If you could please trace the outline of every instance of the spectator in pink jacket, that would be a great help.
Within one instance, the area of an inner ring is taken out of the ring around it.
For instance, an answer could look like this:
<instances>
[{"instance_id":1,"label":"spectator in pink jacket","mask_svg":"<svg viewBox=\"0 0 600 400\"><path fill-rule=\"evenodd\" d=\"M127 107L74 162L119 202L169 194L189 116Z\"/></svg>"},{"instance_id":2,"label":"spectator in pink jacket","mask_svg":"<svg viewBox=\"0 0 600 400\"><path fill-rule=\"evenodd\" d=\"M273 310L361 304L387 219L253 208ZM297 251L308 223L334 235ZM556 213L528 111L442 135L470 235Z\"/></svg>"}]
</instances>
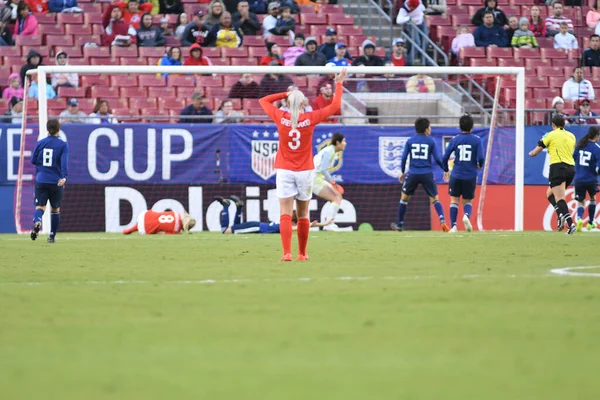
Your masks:
<instances>
[{"instance_id":1,"label":"spectator in pink jacket","mask_svg":"<svg viewBox=\"0 0 600 400\"><path fill-rule=\"evenodd\" d=\"M24 90L21 86L21 81L18 73L13 73L9 75L8 82L8 86L3 90L2 97L4 99L9 100L13 97L24 98Z\"/></svg>"},{"instance_id":2,"label":"spectator in pink jacket","mask_svg":"<svg viewBox=\"0 0 600 400\"><path fill-rule=\"evenodd\" d=\"M588 12L586 16L586 23L589 28L596 28L597 25L600 19L600 0L596 0L593 5L592 8Z\"/></svg>"},{"instance_id":3,"label":"spectator in pink jacket","mask_svg":"<svg viewBox=\"0 0 600 400\"><path fill-rule=\"evenodd\" d=\"M286 50L283 55L285 66L294 66L296 59L306 51L304 46L305 38L304 34L300 33L296 33L294 40L294 45Z\"/></svg>"},{"instance_id":4,"label":"spectator in pink jacket","mask_svg":"<svg viewBox=\"0 0 600 400\"><path fill-rule=\"evenodd\" d=\"M14 30L14 35L33 36L38 36L38 23L36 18L30 10L28 5L24 2L20 2L17 7L17 18Z\"/></svg>"},{"instance_id":5,"label":"spectator in pink jacket","mask_svg":"<svg viewBox=\"0 0 600 400\"><path fill-rule=\"evenodd\" d=\"M459 52L461 48L471 47L475 47L474 37L470 30L467 26L462 26L457 29L457 36L453 39L451 48L454 55L458 57L459 56Z\"/></svg>"}]
</instances>

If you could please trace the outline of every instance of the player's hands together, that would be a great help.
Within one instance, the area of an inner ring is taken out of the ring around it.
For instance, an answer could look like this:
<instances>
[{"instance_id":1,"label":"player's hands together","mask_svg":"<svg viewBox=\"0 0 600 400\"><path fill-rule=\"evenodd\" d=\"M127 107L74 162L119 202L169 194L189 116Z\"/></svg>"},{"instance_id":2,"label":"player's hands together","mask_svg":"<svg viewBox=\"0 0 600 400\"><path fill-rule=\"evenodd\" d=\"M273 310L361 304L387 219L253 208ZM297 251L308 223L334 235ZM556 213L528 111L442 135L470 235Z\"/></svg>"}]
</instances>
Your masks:
<instances>
[{"instance_id":1,"label":"player's hands together","mask_svg":"<svg viewBox=\"0 0 600 400\"><path fill-rule=\"evenodd\" d=\"M64 185L66 182L66 178L63 178L59 180L57 184L58 187L59 185L59 187Z\"/></svg>"},{"instance_id":2,"label":"player's hands together","mask_svg":"<svg viewBox=\"0 0 600 400\"><path fill-rule=\"evenodd\" d=\"M403 173L399 175L398 180L401 183L403 183L404 179L405 179L406 175L407 174Z\"/></svg>"},{"instance_id":3,"label":"player's hands together","mask_svg":"<svg viewBox=\"0 0 600 400\"><path fill-rule=\"evenodd\" d=\"M444 172L443 177L444 182L449 182L450 176L450 172Z\"/></svg>"},{"instance_id":4,"label":"player's hands together","mask_svg":"<svg viewBox=\"0 0 600 400\"><path fill-rule=\"evenodd\" d=\"M344 79L347 77L348 73L347 69L345 68L344 67L340 73L335 75L335 82L343 83Z\"/></svg>"}]
</instances>

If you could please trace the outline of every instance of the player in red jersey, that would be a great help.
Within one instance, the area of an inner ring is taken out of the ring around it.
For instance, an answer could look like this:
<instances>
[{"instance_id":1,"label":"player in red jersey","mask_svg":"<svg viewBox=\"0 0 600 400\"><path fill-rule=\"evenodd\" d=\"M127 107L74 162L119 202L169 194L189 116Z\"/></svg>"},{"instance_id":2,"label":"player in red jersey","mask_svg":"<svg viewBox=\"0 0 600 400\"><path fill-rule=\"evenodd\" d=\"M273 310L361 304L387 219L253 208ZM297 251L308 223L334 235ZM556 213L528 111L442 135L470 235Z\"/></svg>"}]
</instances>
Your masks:
<instances>
[{"instance_id":1,"label":"player in red jersey","mask_svg":"<svg viewBox=\"0 0 600 400\"><path fill-rule=\"evenodd\" d=\"M343 82L347 74L347 69L342 69L341 73L335 76L336 88L332 103L322 109L306 113L302 112L306 99L303 93L296 88L290 92L273 94L260 99L259 103L268 116L277 124L279 135L279 145L275 163L277 171L276 182L277 194L280 200L280 232L283 249L283 256L282 261L291 261L292 223L292 215L295 198L298 217L297 231L298 239L298 260L308 260L306 250L310 226L308 210L309 202L312 196L312 172L314 168L312 146L312 137L315 126L335 114L340 109L343 89ZM290 112L281 110L274 106L273 102L286 99Z\"/></svg>"},{"instance_id":2,"label":"player in red jersey","mask_svg":"<svg viewBox=\"0 0 600 400\"><path fill-rule=\"evenodd\" d=\"M172 234L176 234L182 231L187 232L195 226L196 222L187 212L182 219L181 215L173 211L169 210L162 212L148 210L139 214L137 220L137 224L130 228L123 231L124 234L130 234L137 231L141 234L155 234L159 233Z\"/></svg>"}]
</instances>

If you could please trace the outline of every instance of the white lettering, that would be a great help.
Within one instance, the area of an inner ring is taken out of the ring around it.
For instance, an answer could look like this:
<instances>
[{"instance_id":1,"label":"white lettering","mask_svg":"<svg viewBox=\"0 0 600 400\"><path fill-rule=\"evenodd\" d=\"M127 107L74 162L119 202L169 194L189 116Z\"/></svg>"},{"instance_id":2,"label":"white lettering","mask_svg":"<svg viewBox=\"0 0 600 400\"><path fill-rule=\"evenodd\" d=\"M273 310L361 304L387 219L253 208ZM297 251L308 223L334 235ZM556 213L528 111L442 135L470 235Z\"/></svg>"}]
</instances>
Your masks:
<instances>
[{"instance_id":1,"label":"white lettering","mask_svg":"<svg viewBox=\"0 0 600 400\"><path fill-rule=\"evenodd\" d=\"M195 219L196 223L195 227L190 232L199 232L203 230L203 187L188 187L188 207L189 207L188 211L191 217Z\"/></svg>"},{"instance_id":2,"label":"white lettering","mask_svg":"<svg viewBox=\"0 0 600 400\"><path fill-rule=\"evenodd\" d=\"M117 134L112 129L106 128L98 128L91 132L88 141L88 172L93 179L100 181L107 181L112 179L117 175L119 168L119 162L115 160L110 161L108 172L100 172L97 167L97 141L100 136L105 136L109 138L110 146L115 148L119 146L119 139Z\"/></svg>"},{"instance_id":3,"label":"white lettering","mask_svg":"<svg viewBox=\"0 0 600 400\"><path fill-rule=\"evenodd\" d=\"M162 180L171 180L171 164L175 161L185 161L191 157L193 150L193 138L190 132L183 129L164 129L162 135ZM184 141L184 147L181 153L171 153L172 141L172 137L177 137L182 137Z\"/></svg>"},{"instance_id":4,"label":"white lettering","mask_svg":"<svg viewBox=\"0 0 600 400\"><path fill-rule=\"evenodd\" d=\"M137 216L142 212L147 210L147 204L143 195L138 191L132 188L126 187L107 187L105 190L105 228L106 232L120 233L120 232L131 227L137 223ZM129 202L132 209L132 218L127 224L123 225L120 224L120 204L121 200Z\"/></svg>"},{"instance_id":5,"label":"white lettering","mask_svg":"<svg viewBox=\"0 0 600 400\"><path fill-rule=\"evenodd\" d=\"M21 143L25 142L24 138L21 138L21 128L12 128L7 130L7 180L14 181L18 180L18 168L15 174L15 159L19 160L21 149ZM28 163L31 156L31 150L24 150L23 155L24 160L23 161ZM23 174L22 179L24 181L31 181L34 177L30 174ZM15 150L14 147L14 136L19 135L19 148ZM30 129L26 129L24 134L29 135L33 132Z\"/></svg>"},{"instance_id":6,"label":"white lettering","mask_svg":"<svg viewBox=\"0 0 600 400\"><path fill-rule=\"evenodd\" d=\"M297 128L301 128L310 126L311 125L311 121L308 119L299 122ZM283 118L281 118L280 123L285 126L291 126L291 121L287 119Z\"/></svg>"},{"instance_id":7,"label":"white lettering","mask_svg":"<svg viewBox=\"0 0 600 400\"><path fill-rule=\"evenodd\" d=\"M135 170L133 161L136 154L142 153L138 151L134 151L133 144L133 138L134 134L133 129L128 128L124 130L125 138L125 152L124 156L125 162L125 172L130 179L137 181L142 181L150 179L154 175L156 168L156 129L147 129L147 167L145 171L139 173Z\"/></svg>"},{"instance_id":8,"label":"white lettering","mask_svg":"<svg viewBox=\"0 0 600 400\"><path fill-rule=\"evenodd\" d=\"M260 197L260 187L256 186L247 186L246 189L246 198L247 196L246 205L246 217L245 215L247 221L260 221L260 199L248 199L248 197Z\"/></svg>"}]
</instances>

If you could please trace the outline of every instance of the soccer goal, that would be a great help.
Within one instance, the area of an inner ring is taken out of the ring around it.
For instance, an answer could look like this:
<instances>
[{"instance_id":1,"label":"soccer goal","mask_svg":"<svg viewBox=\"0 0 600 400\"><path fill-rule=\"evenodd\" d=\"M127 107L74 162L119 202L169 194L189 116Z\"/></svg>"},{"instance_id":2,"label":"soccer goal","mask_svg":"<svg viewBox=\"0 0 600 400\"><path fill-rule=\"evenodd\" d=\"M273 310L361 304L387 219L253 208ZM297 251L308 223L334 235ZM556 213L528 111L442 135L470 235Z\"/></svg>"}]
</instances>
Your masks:
<instances>
[{"instance_id":1,"label":"soccer goal","mask_svg":"<svg viewBox=\"0 0 600 400\"><path fill-rule=\"evenodd\" d=\"M278 145L278 132L258 104L258 96L287 90L293 84L304 92L312 107L321 107L329 102L334 75L341 67L213 66L205 67L107 66L45 66L31 72L42 83L53 73L77 73L87 97L81 97L82 90L58 89L58 99L48 99L45 85L39 85L39 100L25 103L24 118L37 117L40 123L23 124L15 198L15 220L18 232L28 232L33 214L33 182L35 171L29 160L36 141L46 135L45 126L48 118L55 118L68 107L66 101L73 97L78 99L78 110L87 115L77 123L63 123L61 136L70 146L69 176L62 205L61 231L119 232L135 223L135 216L145 209L187 211L199 222L194 230L218 231L221 206L212 197L236 195L244 201L244 220L279 221L279 208L275 190L274 160ZM335 221L341 230L355 230L362 226L386 231L395 219L402 188L398 181L402 153L407 139L415 135L414 122L419 117L429 118L440 156L452 137L459 133L458 120L467 112L475 119L474 133L482 138L488 155L484 170L480 172L472 219L480 230L522 230L524 186L524 69L509 67L386 67L349 67L340 114L316 127L313 139L313 153L330 144L331 136L338 131L345 135L347 146L343 153L337 153L329 172L335 181L345 189L344 199ZM420 187L409 202L404 228L417 230L440 229L425 192ZM449 205L448 186L442 179L442 170L433 163L441 202L447 215ZM324 219L331 205L314 195L311 204L311 219Z\"/></svg>"}]
</instances>

